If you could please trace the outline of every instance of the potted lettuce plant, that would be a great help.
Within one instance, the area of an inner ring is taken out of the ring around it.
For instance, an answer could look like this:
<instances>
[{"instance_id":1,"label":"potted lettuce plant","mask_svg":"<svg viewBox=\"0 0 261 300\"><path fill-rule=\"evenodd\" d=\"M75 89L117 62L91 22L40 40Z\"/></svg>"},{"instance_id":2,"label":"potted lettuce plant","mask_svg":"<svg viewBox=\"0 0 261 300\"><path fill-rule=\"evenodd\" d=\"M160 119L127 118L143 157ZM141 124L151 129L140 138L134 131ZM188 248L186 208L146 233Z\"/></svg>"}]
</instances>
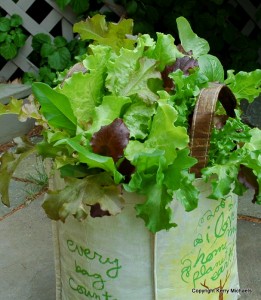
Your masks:
<instances>
[{"instance_id":1,"label":"potted lettuce plant","mask_svg":"<svg viewBox=\"0 0 261 300\"><path fill-rule=\"evenodd\" d=\"M241 195L249 187L255 188L254 202L261 204L261 196L259 192L261 181L261 133L259 128L252 128L241 120L240 101L244 99L251 103L261 92L261 70L235 73L232 69L226 75L220 61L209 53L209 43L195 34L184 17L177 18L180 44L176 45L172 35L158 33L155 39L147 34L132 36L132 19L122 20L118 24L111 23L107 24L104 16L97 15L74 25L74 29L82 39L92 40L81 63L83 67L54 88L42 83L33 83L32 88L34 97L29 105L12 111L25 116L33 116L43 127L43 140L35 146L38 154L45 158L51 158L53 167L64 180L65 185L62 189L48 192L43 207L50 219L65 221L70 215L81 221L90 217L112 216L121 214L125 207L122 191L143 195L143 201L135 206L136 216L142 219L152 234L178 226L172 216L171 202L178 201L188 213L197 209L200 193L195 183L196 177L210 183L209 201L224 199L231 193ZM192 117L200 92L214 84L226 86L234 94L236 103L232 105L233 117L228 117L220 103L216 106L214 127L211 132L208 159L205 167L196 176L192 168L197 164L197 159L190 154ZM9 166L14 166L16 161L20 160L21 156L7 153L1 157L1 178L5 178L5 184L10 180L11 174ZM9 203L6 184L1 186L2 200L5 204ZM76 288L71 283L71 289L83 292Z\"/></svg>"}]
</instances>

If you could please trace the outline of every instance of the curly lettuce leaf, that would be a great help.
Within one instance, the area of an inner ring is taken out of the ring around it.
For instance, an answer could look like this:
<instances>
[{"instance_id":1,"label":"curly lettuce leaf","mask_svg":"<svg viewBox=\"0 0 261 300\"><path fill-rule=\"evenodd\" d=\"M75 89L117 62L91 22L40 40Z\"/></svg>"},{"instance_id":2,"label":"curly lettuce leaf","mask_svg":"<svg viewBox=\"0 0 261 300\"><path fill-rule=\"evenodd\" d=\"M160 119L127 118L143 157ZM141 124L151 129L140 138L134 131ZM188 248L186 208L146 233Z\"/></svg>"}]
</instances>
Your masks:
<instances>
[{"instance_id":1,"label":"curly lettuce leaf","mask_svg":"<svg viewBox=\"0 0 261 300\"><path fill-rule=\"evenodd\" d=\"M257 128L251 129L238 120L230 118L223 128L219 131L215 130L211 137L210 152L210 164L202 170L203 177L206 181L211 180L212 188L212 193L208 196L213 199L219 199L225 197L231 190L240 195L244 189L241 184L238 175L245 180L247 180L247 176L241 175L242 169L241 165L245 166L247 171L251 169L256 178L257 185L251 184L253 186L258 189L255 193L257 203L261 203L259 192L261 185L261 177L260 173L261 165L261 131ZM248 186L245 181L243 185Z\"/></svg>"},{"instance_id":2,"label":"curly lettuce leaf","mask_svg":"<svg viewBox=\"0 0 261 300\"><path fill-rule=\"evenodd\" d=\"M178 106L182 100L187 102L191 100L191 98L192 98L199 95L201 89L207 86L209 81L208 82L208 78L200 71L200 69L195 68L189 75L189 76L184 75L183 71L182 70L178 70L170 74L169 73L169 77L173 79L175 86L175 92L176 92L173 98L171 99L176 101ZM194 106L194 102L190 105ZM190 103L186 103L187 105Z\"/></svg>"},{"instance_id":3,"label":"curly lettuce leaf","mask_svg":"<svg viewBox=\"0 0 261 300\"><path fill-rule=\"evenodd\" d=\"M143 50L143 46L136 51L132 51L127 49L121 49L120 54L117 56L113 57L107 62L108 72L106 79L106 86L109 91L113 94L117 95L121 95L120 93L123 87L127 85L132 74L136 71L139 59L142 57Z\"/></svg>"},{"instance_id":4,"label":"curly lettuce leaf","mask_svg":"<svg viewBox=\"0 0 261 300\"><path fill-rule=\"evenodd\" d=\"M198 205L199 193L198 189L193 185L193 180L194 182L195 178L194 174L187 173L189 172L187 171L182 171L180 174L180 178L179 189L175 190L173 194L175 199L181 203L184 207L187 212L191 211L197 208Z\"/></svg>"},{"instance_id":5,"label":"curly lettuce leaf","mask_svg":"<svg viewBox=\"0 0 261 300\"><path fill-rule=\"evenodd\" d=\"M144 54L150 58L157 60L159 62L158 67L159 71L163 71L166 66L174 63L176 59L183 56L178 50L176 45L174 43L174 38L169 34L157 33L157 39L155 47L149 47L149 48Z\"/></svg>"},{"instance_id":6,"label":"curly lettuce leaf","mask_svg":"<svg viewBox=\"0 0 261 300\"><path fill-rule=\"evenodd\" d=\"M92 18L87 18L86 21L81 21L73 25L73 31L79 33L82 40L93 40L101 45L105 45L109 46L117 52L119 51L121 47L131 49L133 49L135 41L134 39L128 39L127 36L132 34L133 26L133 20L129 19L122 19L117 23L107 23L104 15L95 14Z\"/></svg>"},{"instance_id":7,"label":"curly lettuce leaf","mask_svg":"<svg viewBox=\"0 0 261 300\"><path fill-rule=\"evenodd\" d=\"M190 156L190 151L187 147L177 152L177 156L173 164L170 165L165 172L164 184L167 188L169 193L173 195L173 197L182 203L186 211L191 211L197 207L198 199L198 190L194 187L193 182L195 178L194 174L189 174L188 171L197 161L196 159Z\"/></svg>"},{"instance_id":8,"label":"curly lettuce leaf","mask_svg":"<svg viewBox=\"0 0 261 300\"><path fill-rule=\"evenodd\" d=\"M169 205L173 198L174 192L170 181L176 169L173 163L178 157L185 163L185 168L195 163L195 159L188 157L188 138L187 133L184 127L176 127L174 124L177 117L177 113L173 107L162 100L158 102L158 107L156 113L153 118L150 133L144 142L135 141L130 141L125 150L125 156L135 168L135 172L132 174L130 182L124 186L127 191L136 192L146 195L147 199L145 203L141 204L136 207L137 215L142 218L150 231L155 232L164 229L169 229L176 226L171 220L171 212ZM192 190L187 189L187 195L182 195L178 190L181 186L181 182L176 189L181 201L190 203L186 208L191 210L196 206L192 204L195 200L196 191L191 187ZM180 149L186 149L183 155L179 155ZM187 202L183 198L187 196L190 196ZM167 167L173 164L173 169ZM185 175L182 182L186 180Z\"/></svg>"},{"instance_id":9,"label":"curly lettuce leaf","mask_svg":"<svg viewBox=\"0 0 261 300\"><path fill-rule=\"evenodd\" d=\"M230 118L226 120L225 125L220 129L213 129L211 136L209 155L209 160L213 165L222 163L226 162L229 157L230 159L230 154L236 149L238 144L242 144L250 141L251 138L250 127L243 123L237 118Z\"/></svg>"},{"instance_id":10,"label":"curly lettuce leaf","mask_svg":"<svg viewBox=\"0 0 261 300\"><path fill-rule=\"evenodd\" d=\"M83 62L84 66L88 69L88 72L84 74L80 72L79 73L75 73L69 78L65 81L63 85L56 88L56 91L66 96L69 100L71 104L73 112L76 117L79 124L83 127L87 127L88 122L92 121L93 114L96 106L101 103L102 99L104 95L104 79L106 72L107 68L107 64L110 57L111 51L108 47L100 46L92 47L92 54L87 56Z\"/></svg>"},{"instance_id":11,"label":"curly lettuce leaf","mask_svg":"<svg viewBox=\"0 0 261 300\"><path fill-rule=\"evenodd\" d=\"M160 150L155 150L149 153L140 153L135 156L134 157L133 163L136 167L135 173L132 175L129 183L124 185L124 187L127 191L140 193L146 195L146 201L142 204L136 205L137 215L143 219L148 229L154 233L163 229L167 230L178 225L172 222L172 213L169 206L174 197L184 205L186 211L191 211L197 207L198 197L198 191L193 185L194 175L188 173L188 169L197 161L189 155L189 149L179 150L176 158L177 164L177 168L175 163L169 166L167 166L166 160L163 155L164 151Z\"/></svg>"},{"instance_id":12,"label":"curly lettuce leaf","mask_svg":"<svg viewBox=\"0 0 261 300\"><path fill-rule=\"evenodd\" d=\"M148 184L144 184L144 190L146 193L147 199L145 203L136 205L137 216L143 219L147 228L153 233L155 233L161 230L168 230L178 225L172 222L171 223L172 211L169 205L172 200L172 198L168 193L165 187L160 183L156 183L150 180L146 183Z\"/></svg>"},{"instance_id":13,"label":"curly lettuce leaf","mask_svg":"<svg viewBox=\"0 0 261 300\"><path fill-rule=\"evenodd\" d=\"M145 139L148 135L152 120L152 116L155 114L156 110L154 105L149 105L143 102L136 102L129 107L125 113L123 117L124 123L126 124L130 131L130 137L136 139L141 140Z\"/></svg>"},{"instance_id":14,"label":"curly lettuce leaf","mask_svg":"<svg viewBox=\"0 0 261 300\"><path fill-rule=\"evenodd\" d=\"M124 185L125 190L131 192L136 192L146 196L146 200L144 203L136 205L137 216L143 219L147 228L154 233L163 229L169 229L176 226L176 224L171 222L172 213L169 205L172 200L172 196L168 193L167 188L163 185L164 175L163 171L166 166L166 161L163 155L163 151L158 150L154 150L154 152L148 153L141 153L135 157L133 163L136 167L135 173L132 175L129 183Z\"/></svg>"},{"instance_id":15,"label":"curly lettuce leaf","mask_svg":"<svg viewBox=\"0 0 261 300\"><path fill-rule=\"evenodd\" d=\"M233 163L228 163L225 165L216 165L206 168L202 170L203 178L208 181L211 178L212 191L210 195L208 196L211 200L212 199L218 200L223 198L229 194L233 189L233 183L236 181L238 173L238 166L236 165L232 162ZM217 176L212 176L215 174Z\"/></svg>"},{"instance_id":16,"label":"curly lettuce leaf","mask_svg":"<svg viewBox=\"0 0 261 300\"><path fill-rule=\"evenodd\" d=\"M177 155L173 163L174 164L169 165L166 171L165 170L166 177L164 181L164 184L171 190L176 190L180 187L180 183L181 179L180 174L182 171L190 169L191 167L197 163L197 159L193 158L195 157L190 156L190 152L189 148L184 148L184 149L177 151Z\"/></svg>"},{"instance_id":17,"label":"curly lettuce leaf","mask_svg":"<svg viewBox=\"0 0 261 300\"><path fill-rule=\"evenodd\" d=\"M115 61L111 61L108 65L108 75L106 79L106 86L111 93L120 96L127 96L138 95L144 102L151 103L155 102L159 97L149 89L148 84L148 80L154 78L161 78L160 73L156 70L156 66L157 62L155 60L144 57L140 57L136 52L132 52L122 48L121 54Z\"/></svg>"},{"instance_id":18,"label":"curly lettuce leaf","mask_svg":"<svg viewBox=\"0 0 261 300\"><path fill-rule=\"evenodd\" d=\"M173 125L177 119L177 111L170 105L162 100L158 102L158 107L155 115L154 115L151 127L150 132L147 138L144 142L134 141L130 141L125 150L125 155L128 160L132 163L137 155L143 155L140 153L152 153L155 149L163 151L163 155L166 160L167 164L171 164L177 156L176 150L184 148L188 146L189 137L188 137L186 129L183 127Z\"/></svg>"},{"instance_id":19,"label":"curly lettuce leaf","mask_svg":"<svg viewBox=\"0 0 261 300\"><path fill-rule=\"evenodd\" d=\"M178 112L178 118L176 124L188 127L189 116L193 112L195 105L197 97L199 94L201 89L207 87L208 83L208 78L201 72L199 68L195 68L188 76L184 74L182 70L178 70L174 72L169 74L169 77L173 80L175 87L175 95L171 96L170 101L173 102L173 105Z\"/></svg>"},{"instance_id":20,"label":"curly lettuce leaf","mask_svg":"<svg viewBox=\"0 0 261 300\"><path fill-rule=\"evenodd\" d=\"M119 188L114 183L112 179L108 174L103 172L99 174L88 176L82 179L68 178L65 181L66 185L64 189L57 191L49 191L46 196L42 206L50 219L55 220L61 220L64 222L69 215L73 215L76 219L81 220L85 219L90 213L90 207L99 204L102 210L109 212L110 215L115 215L121 212L122 206L122 199Z\"/></svg>"},{"instance_id":21,"label":"curly lettuce leaf","mask_svg":"<svg viewBox=\"0 0 261 300\"><path fill-rule=\"evenodd\" d=\"M228 76L225 82L232 91L237 99L240 101L242 99L246 99L251 103L254 99L260 95L261 91L261 70L257 68L257 70L251 72L247 72L241 71L236 74L234 74L234 70L229 70L227 73Z\"/></svg>"},{"instance_id":22,"label":"curly lettuce leaf","mask_svg":"<svg viewBox=\"0 0 261 300\"><path fill-rule=\"evenodd\" d=\"M122 113L122 111L125 107L131 103L131 99L128 97L115 96L107 95L109 96L104 96L101 104L100 105L95 107L93 114L93 122L92 126L88 129L88 133L93 133L99 130L103 126L107 125L111 123L117 118L121 117Z\"/></svg>"},{"instance_id":23,"label":"curly lettuce leaf","mask_svg":"<svg viewBox=\"0 0 261 300\"><path fill-rule=\"evenodd\" d=\"M176 149L180 149L184 148L188 146L189 138L186 128L179 126L175 126L174 124L177 119L177 111L170 105L162 101L158 103L157 113L154 116L150 132L148 138L145 143L147 147L159 149L164 151L164 156L168 165L176 158Z\"/></svg>"}]
</instances>

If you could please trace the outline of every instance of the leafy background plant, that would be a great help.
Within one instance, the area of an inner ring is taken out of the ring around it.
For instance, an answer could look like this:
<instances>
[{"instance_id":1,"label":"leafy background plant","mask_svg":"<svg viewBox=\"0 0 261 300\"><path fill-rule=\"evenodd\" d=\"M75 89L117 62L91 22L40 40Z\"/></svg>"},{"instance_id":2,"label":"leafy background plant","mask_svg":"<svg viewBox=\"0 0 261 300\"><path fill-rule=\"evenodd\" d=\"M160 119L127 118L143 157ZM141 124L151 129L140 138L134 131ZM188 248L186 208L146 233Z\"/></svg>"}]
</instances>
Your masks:
<instances>
[{"instance_id":1,"label":"leafy background plant","mask_svg":"<svg viewBox=\"0 0 261 300\"><path fill-rule=\"evenodd\" d=\"M87 0L84 1L80 0L55 0L57 4L58 4L60 8L64 9L68 5L72 7L73 11L77 14L81 14L87 11L89 7L89 1ZM99 2L101 1L96 1Z\"/></svg>"},{"instance_id":2,"label":"leafy background plant","mask_svg":"<svg viewBox=\"0 0 261 300\"><path fill-rule=\"evenodd\" d=\"M69 42L62 36L57 36L52 40L49 34L39 33L33 37L32 41L32 45L33 51L29 57L30 61L40 69L38 74L27 72L23 75L23 83L30 83L34 81L39 81L44 82L52 86L54 85L58 75L57 73L66 70L77 62L77 57L79 57L86 52L87 42L82 41L78 39L74 39Z\"/></svg>"},{"instance_id":3,"label":"leafy background plant","mask_svg":"<svg viewBox=\"0 0 261 300\"><path fill-rule=\"evenodd\" d=\"M23 22L21 17L15 14L10 17L11 18L4 17L0 17L0 54L4 59L8 60L12 59L17 56L18 50L24 45L27 38L27 36L24 32L23 28L21 26Z\"/></svg>"}]
</instances>

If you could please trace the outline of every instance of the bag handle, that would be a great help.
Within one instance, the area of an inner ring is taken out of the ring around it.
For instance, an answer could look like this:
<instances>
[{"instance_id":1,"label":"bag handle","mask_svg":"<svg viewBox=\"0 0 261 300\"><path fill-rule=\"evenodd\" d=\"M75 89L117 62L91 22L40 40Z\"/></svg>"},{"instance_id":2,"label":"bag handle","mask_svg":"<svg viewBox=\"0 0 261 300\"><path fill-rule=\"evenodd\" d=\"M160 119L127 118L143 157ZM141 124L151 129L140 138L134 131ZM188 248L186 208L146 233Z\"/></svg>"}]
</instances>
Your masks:
<instances>
[{"instance_id":1,"label":"bag handle","mask_svg":"<svg viewBox=\"0 0 261 300\"><path fill-rule=\"evenodd\" d=\"M191 135L191 140L190 145L191 155L197 159L198 163L191 168L191 172L195 173L196 177L200 177L200 170L206 166L208 158L208 154L210 143L210 137L213 126L214 115L217 101L219 100L222 104L228 116L235 117L234 108L235 110L237 104L235 96L232 92L226 85L217 83L211 83L209 87L202 89L198 98L195 108L192 120Z\"/></svg>"}]
</instances>

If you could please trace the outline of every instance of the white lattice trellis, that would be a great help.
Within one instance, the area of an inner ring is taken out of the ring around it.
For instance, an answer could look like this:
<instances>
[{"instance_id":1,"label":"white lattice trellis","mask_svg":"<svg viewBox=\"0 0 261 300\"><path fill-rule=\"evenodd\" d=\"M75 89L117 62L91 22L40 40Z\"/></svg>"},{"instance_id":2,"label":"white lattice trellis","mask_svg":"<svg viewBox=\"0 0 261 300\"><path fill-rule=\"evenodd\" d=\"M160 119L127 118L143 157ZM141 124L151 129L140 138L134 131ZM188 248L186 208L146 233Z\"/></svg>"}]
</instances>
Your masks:
<instances>
[{"instance_id":1,"label":"white lattice trellis","mask_svg":"<svg viewBox=\"0 0 261 300\"><path fill-rule=\"evenodd\" d=\"M0 76L6 80L8 80L15 72L18 68L25 72L37 72L38 68L27 58L33 50L31 46L32 38L35 34L40 33L46 33L51 35L50 32L57 24L57 23L61 21L62 35L69 41L73 39L72 25L75 23L76 17L73 13L69 8L63 11L62 12L53 0L40 0L49 4L52 10L46 14L46 16L40 24L39 24L31 17L26 13L28 10L37 0L19 0L16 4L11 0L0 0L0 5L2 9L4 9L9 16L15 14L17 14L21 16L23 20L23 26L30 34L24 46L20 49L17 57L10 61L5 64L0 71Z\"/></svg>"},{"instance_id":2,"label":"white lattice trellis","mask_svg":"<svg viewBox=\"0 0 261 300\"><path fill-rule=\"evenodd\" d=\"M241 32L246 36L249 36L256 27L260 30L261 28L261 20L257 20L257 12L260 8L261 10L261 5L260 3L257 7L250 1L252 0L230 0L230 2L235 8L238 4L239 5L242 7L249 17L249 20L245 23L243 28Z\"/></svg>"}]
</instances>

